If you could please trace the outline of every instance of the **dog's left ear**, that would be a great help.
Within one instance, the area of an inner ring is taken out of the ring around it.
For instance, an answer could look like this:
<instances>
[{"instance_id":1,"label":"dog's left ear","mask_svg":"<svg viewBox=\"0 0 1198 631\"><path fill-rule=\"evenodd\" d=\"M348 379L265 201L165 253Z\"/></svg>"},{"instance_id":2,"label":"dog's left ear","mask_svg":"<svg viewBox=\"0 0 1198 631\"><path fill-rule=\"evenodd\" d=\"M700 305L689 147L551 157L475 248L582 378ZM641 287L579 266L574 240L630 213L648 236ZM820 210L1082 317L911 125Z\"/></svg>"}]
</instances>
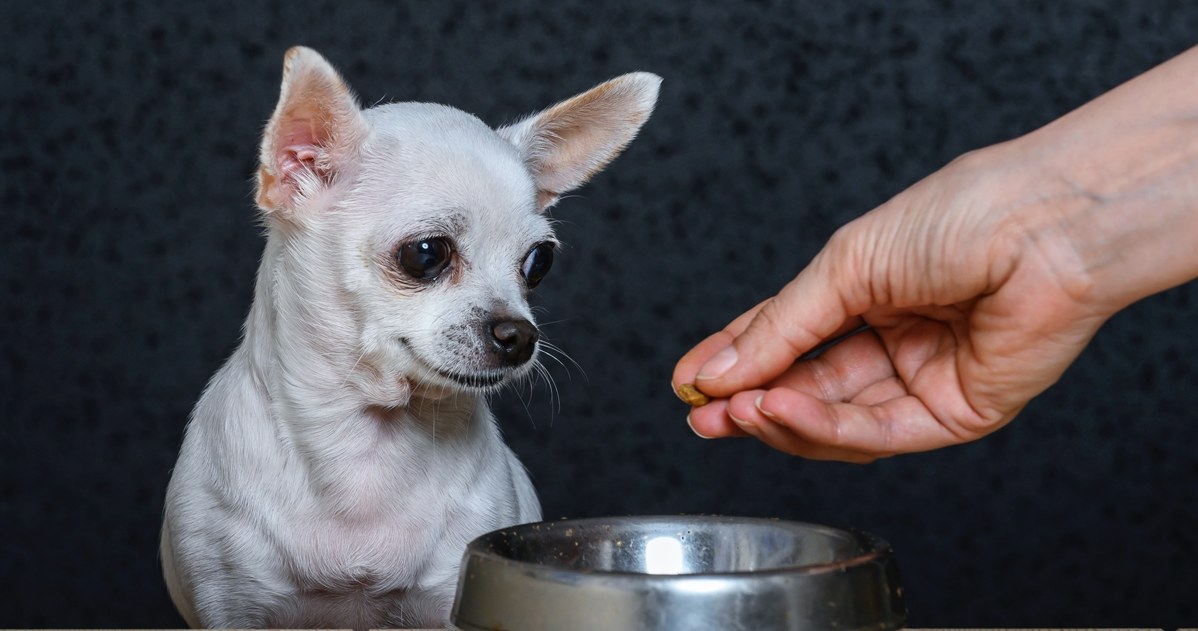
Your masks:
<instances>
[{"instance_id":1,"label":"dog's left ear","mask_svg":"<svg viewBox=\"0 0 1198 631\"><path fill-rule=\"evenodd\" d=\"M619 76L514 124L498 129L498 133L517 147L534 175L538 189L538 206L542 210L553 205L561 195L583 184L619 154L636 135L653 110L658 96L661 77L651 73L639 72Z\"/></svg>"},{"instance_id":2,"label":"dog's left ear","mask_svg":"<svg viewBox=\"0 0 1198 631\"><path fill-rule=\"evenodd\" d=\"M279 102L264 132L260 153L260 164L257 176L257 204L268 215L289 216L302 202L330 184L348 163L367 134L368 129L354 95L329 62L316 51L303 47L294 47L286 52Z\"/></svg>"}]
</instances>

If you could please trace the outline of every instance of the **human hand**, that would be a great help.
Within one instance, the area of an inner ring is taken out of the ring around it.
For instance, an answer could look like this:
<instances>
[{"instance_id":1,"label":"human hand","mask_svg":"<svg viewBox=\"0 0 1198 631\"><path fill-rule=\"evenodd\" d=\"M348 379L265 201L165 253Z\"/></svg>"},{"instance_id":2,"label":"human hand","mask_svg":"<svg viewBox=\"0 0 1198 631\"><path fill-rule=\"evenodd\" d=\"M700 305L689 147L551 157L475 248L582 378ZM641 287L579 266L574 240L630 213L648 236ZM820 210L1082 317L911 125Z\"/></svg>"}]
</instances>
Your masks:
<instances>
[{"instance_id":1,"label":"human hand","mask_svg":"<svg viewBox=\"0 0 1198 631\"><path fill-rule=\"evenodd\" d=\"M1069 234L1059 229L1082 194L1055 189L1054 179L1023 169L1019 146L1000 145L965 156L838 231L806 269L776 295L746 313L687 353L676 366L673 384L692 383L715 400L691 411L688 421L697 434L708 437L751 435L782 451L810 458L866 462L880 457L962 443L993 432L1012 419L1030 400L1057 380L1115 308L1103 301ZM825 342L865 326L870 328L847 337L814 358L798 358Z\"/></svg>"}]
</instances>

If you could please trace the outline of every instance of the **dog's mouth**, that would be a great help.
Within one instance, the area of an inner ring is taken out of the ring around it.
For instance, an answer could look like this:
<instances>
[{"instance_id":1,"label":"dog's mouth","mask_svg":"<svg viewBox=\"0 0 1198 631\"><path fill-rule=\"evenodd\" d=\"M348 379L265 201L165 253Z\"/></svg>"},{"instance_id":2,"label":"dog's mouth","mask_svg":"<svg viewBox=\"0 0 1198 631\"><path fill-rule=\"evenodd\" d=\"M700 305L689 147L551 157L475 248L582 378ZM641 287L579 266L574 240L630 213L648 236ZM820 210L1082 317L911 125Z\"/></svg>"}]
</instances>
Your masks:
<instances>
[{"instance_id":1,"label":"dog's mouth","mask_svg":"<svg viewBox=\"0 0 1198 631\"><path fill-rule=\"evenodd\" d=\"M478 390L489 390L499 385L513 373L511 369L494 369L471 372L447 369L439 366L425 358L413 345L409 339L400 337L399 340L412 355L426 370L426 374L432 373L455 384L466 388Z\"/></svg>"},{"instance_id":2,"label":"dog's mouth","mask_svg":"<svg viewBox=\"0 0 1198 631\"><path fill-rule=\"evenodd\" d=\"M481 389L487 389L495 386L502 382L507 376L507 372L466 373L454 372L435 367L432 369L441 376L465 387Z\"/></svg>"}]
</instances>

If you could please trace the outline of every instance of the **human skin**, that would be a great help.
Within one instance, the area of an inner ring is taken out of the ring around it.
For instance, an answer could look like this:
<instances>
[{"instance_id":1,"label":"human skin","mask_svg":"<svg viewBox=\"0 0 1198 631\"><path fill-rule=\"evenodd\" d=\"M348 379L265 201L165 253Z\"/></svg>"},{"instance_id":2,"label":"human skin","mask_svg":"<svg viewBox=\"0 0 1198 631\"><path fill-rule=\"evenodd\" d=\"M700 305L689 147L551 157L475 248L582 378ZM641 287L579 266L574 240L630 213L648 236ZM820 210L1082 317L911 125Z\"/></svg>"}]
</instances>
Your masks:
<instances>
[{"instance_id":1,"label":"human skin","mask_svg":"<svg viewBox=\"0 0 1198 631\"><path fill-rule=\"evenodd\" d=\"M687 422L702 437L752 436L784 452L810 458L860 462L967 442L996 431L1014 418L1030 400L1055 383L1110 316L1135 301L1198 277L1198 89L1198 51L1195 47L1047 125L1019 138L965 154L875 209L842 227L791 283L688 351L676 365L672 385L693 384L713 401L692 409ZM812 359L801 356L862 326Z\"/></svg>"}]
</instances>

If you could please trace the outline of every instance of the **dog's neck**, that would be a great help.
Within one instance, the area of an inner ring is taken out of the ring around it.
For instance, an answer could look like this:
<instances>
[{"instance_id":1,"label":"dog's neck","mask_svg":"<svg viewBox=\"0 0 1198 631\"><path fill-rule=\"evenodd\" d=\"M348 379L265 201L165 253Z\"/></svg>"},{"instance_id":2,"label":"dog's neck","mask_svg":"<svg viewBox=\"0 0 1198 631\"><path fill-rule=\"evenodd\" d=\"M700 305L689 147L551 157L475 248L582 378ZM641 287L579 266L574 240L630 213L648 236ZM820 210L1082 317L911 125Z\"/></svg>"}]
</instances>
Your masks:
<instances>
[{"instance_id":1,"label":"dog's neck","mask_svg":"<svg viewBox=\"0 0 1198 631\"><path fill-rule=\"evenodd\" d=\"M354 426L358 420L421 433L435 441L451 440L455 434L467 433L481 402L479 395L467 392L444 393L413 387L403 375L386 373L385 362L375 362L359 347L355 337L356 325L350 310L338 308L331 302L340 299L332 282L314 284L328 289L321 295L312 295L310 283L297 282L296 262L285 235L271 229L258 273L254 297L243 341L253 373L269 399L273 417L292 430L295 440L307 442L307 436L330 436ZM311 445L296 445L309 450Z\"/></svg>"}]
</instances>

